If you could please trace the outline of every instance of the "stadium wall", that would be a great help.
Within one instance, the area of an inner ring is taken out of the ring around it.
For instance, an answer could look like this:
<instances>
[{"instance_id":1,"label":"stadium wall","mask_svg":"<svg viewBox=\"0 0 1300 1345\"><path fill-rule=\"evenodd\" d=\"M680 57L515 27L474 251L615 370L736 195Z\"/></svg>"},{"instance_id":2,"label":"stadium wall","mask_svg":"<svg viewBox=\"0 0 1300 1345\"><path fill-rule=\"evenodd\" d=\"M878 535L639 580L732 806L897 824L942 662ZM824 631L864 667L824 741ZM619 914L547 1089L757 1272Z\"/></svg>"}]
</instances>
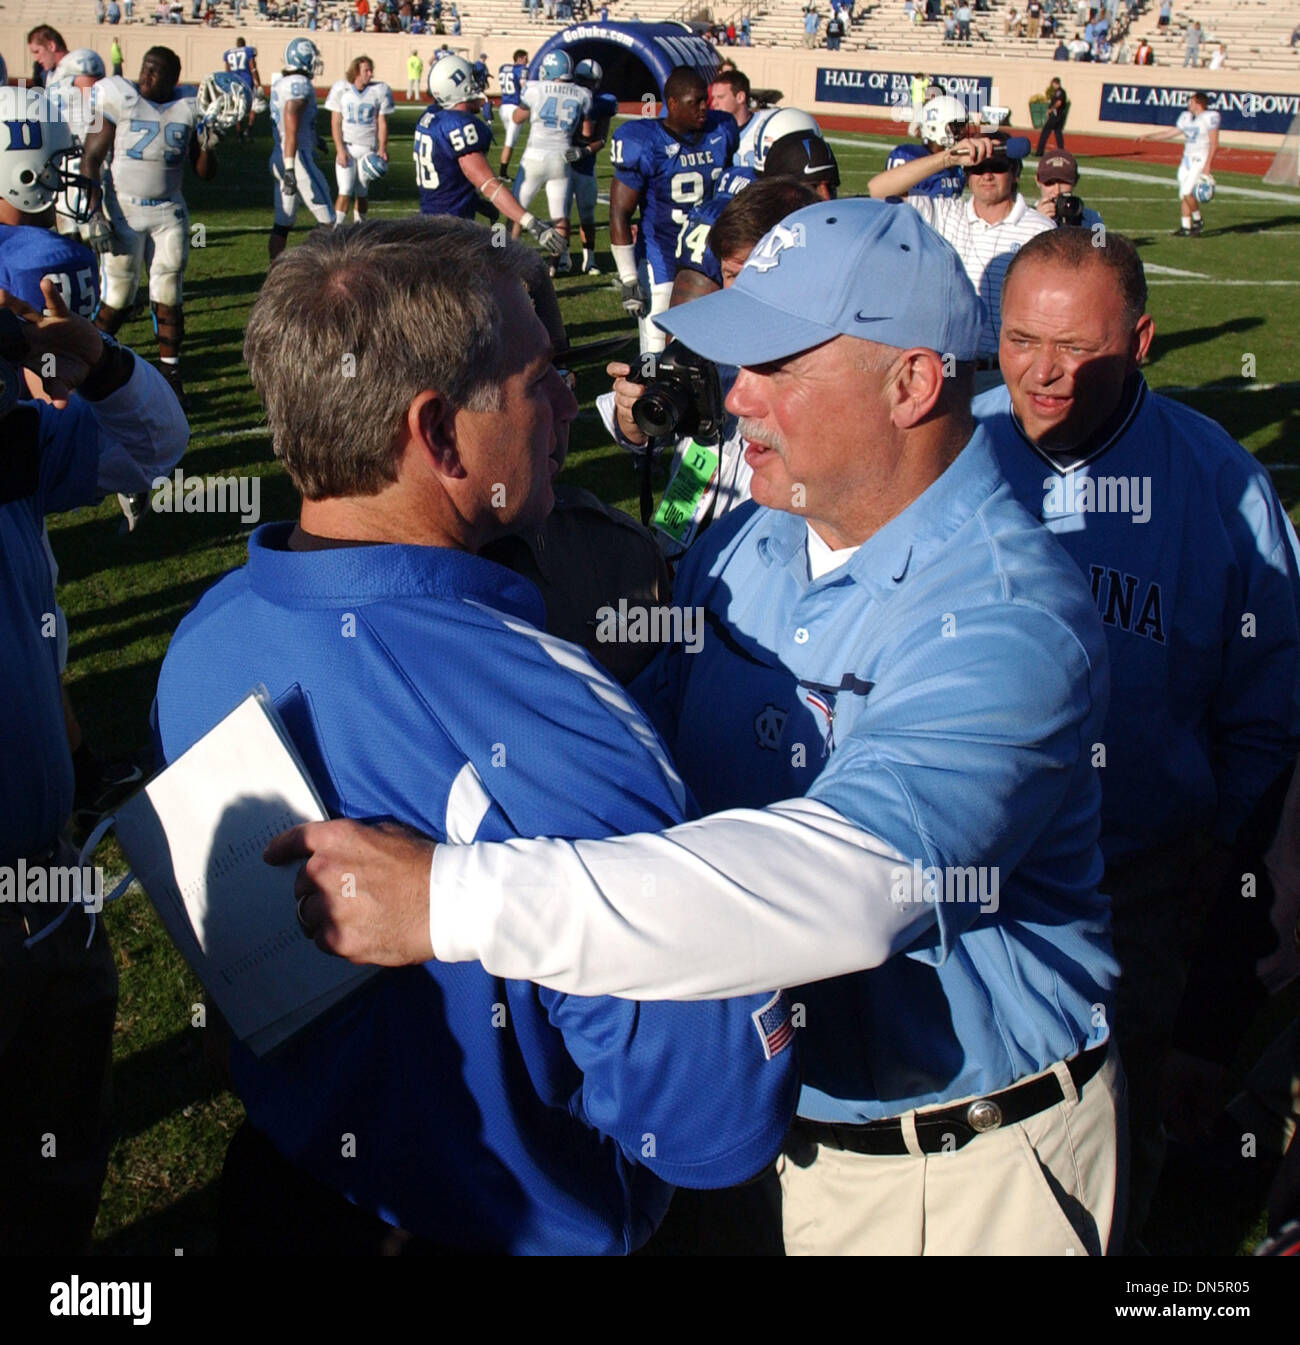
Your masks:
<instances>
[{"instance_id":1,"label":"stadium wall","mask_svg":"<svg viewBox=\"0 0 1300 1345\"><path fill-rule=\"evenodd\" d=\"M784 103L828 116L879 120L890 115L890 99L923 60L926 73L940 75L960 89L984 88L988 102L1011 108L1011 123L1022 130L1030 125L1029 98L1042 92L1053 75L1061 76L1072 102L1066 131L1129 138L1172 121L1188 90L1195 88L1246 95L1233 101L1239 123L1249 126L1277 122L1280 130L1226 129L1221 134L1223 144L1275 150L1300 107L1300 95L1281 88L1287 81L1275 74L1201 70L1188 79L1180 68L1082 64L1022 59L991 59L982 54L929 50L921 57L885 52L838 53L755 47L728 50L756 87L781 90ZM305 29L136 24L116 26L74 23L60 28L71 48L87 46L106 54L114 34L125 51L124 73L133 77L146 47L156 44L171 46L181 57L184 81L194 81L221 66L221 56L240 30L258 50L260 72L267 79L277 68L284 44L294 35L310 36L322 51L326 70L320 83L327 89L356 54L368 54L376 63L376 76L392 85L399 99L406 87L405 60L414 44L425 61L440 39L427 35L414 40L406 35L307 33ZM493 73L520 45L532 53L554 30L523 29L512 34L466 35L450 40L454 49L472 59L485 51ZM0 53L5 56L11 81L31 72L25 49L25 26L0 23ZM1251 117L1250 95L1261 95L1260 117ZM1103 85L1110 87L1109 116L1103 118Z\"/></svg>"}]
</instances>

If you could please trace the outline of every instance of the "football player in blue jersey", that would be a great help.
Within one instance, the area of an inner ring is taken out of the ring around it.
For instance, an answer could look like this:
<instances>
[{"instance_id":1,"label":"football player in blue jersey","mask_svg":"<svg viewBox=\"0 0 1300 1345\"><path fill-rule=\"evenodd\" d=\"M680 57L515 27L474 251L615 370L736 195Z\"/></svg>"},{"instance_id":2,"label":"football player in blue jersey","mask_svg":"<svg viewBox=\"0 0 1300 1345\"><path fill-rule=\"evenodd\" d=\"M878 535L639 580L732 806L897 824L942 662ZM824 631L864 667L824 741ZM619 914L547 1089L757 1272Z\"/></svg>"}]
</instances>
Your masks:
<instances>
[{"instance_id":1,"label":"football player in blue jersey","mask_svg":"<svg viewBox=\"0 0 1300 1345\"><path fill-rule=\"evenodd\" d=\"M663 350L667 339L650 318L668 307L675 267L677 237L692 208L713 196L716 181L737 148L738 134L733 116L708 110L707 85L697 70L683 66L674 69L664 83L665 114L662 120L643 116L620 127L610 141L610 154L615 176L610 188L610 241L620 281L623 308L639 320L642 351ZM640 209L639 228L633 243L632 215Z\"/></svg>"},{"instance_id":2,"label":"football player in blue jersey","mask_svg":"<svg viewBox=\"0 0 1300 1345\"><path fill-rule=\"evenodd\" d=\"M946 93L933 98L921 108L921 143L907 142L894 147L886 162L886 171L913 160L930 156L952 146L963 134L968 123L968 110L959 100ZM959 198L965 190L965 176L960 167L939 170L908 189L906 195Z\"/></svg>"},{"instance_id":3,"label":"football player in blue jersey","mask_svg":"<svg viewBox=\"0 0 1300 1345\"><path fill-rule=\"evenodd\" d=\"M235 46L223 53L223 59L226 69L241 79L248 88L250 108L246 124L239 128L239 137L241 141L251 139L255 113L252 106L258 87L261 82L256 59L257 49L247 45L244 37L240 34L235 41Z\"/></svg>"},{"instance_id":4,"label":"football player in blue jersey","mask_svg":"<svg viewBox=\"0 0 1300 1345\"><path fill-rule=\"evenodd\" d=\"M45 306L40 283L47 276L54 281L69 312L92 319L98 302L98 266L94 254L74 235L62 236L55 231L56 199L69 174L65 162L75 154L71 131L52 111L43 91L0 87L0 123L23 130L0 143L0 287L40 312ZM79 196L88 203L92 185L87 180Z\"/></svg>"},{"instance_id":5,"label":"football player in blue jersey","mask_svg":"<svg viewBox=\"0 0 1300 1345\"><path fill-rule=\"evenodd\" d=\"M502 179L492 175L486 156L492 137L491 129L478 117L483 95L469 63L455 55L440 58L430 69L427 86L432 103L418 121L412 142L421 214L472 218L478 194L488 206L528 231L549 255L558 256L565 246L558 232L523 209Z\"/></svg>"},{"instance_id":6,"label":"football player in blue jersey","mask_svg":"<svg viewBox=\"0 0 1300 1345\"><path fill-rule=\"evenodd\" d=\"M726 260L713 245L711 230L734 196L757 179L764 181L780 178L793 178L812 188L818 199L825 201L836 199L840 182L838 167L833 151L820 135L797 131L778 140L766 153L764 171L759 175L752 169L727 168L719 178L716 196L693 209L679 235L670 308L723 288L728 278Z\"/></svg>"},{"instance_id":7,"label":"football player in blue jersey","mask_svg":"<svg viewBox=\"0 0 1300 1345\"><path fill-rule=\"evenodd\" d=\"M504 179L509 169L512 152L520 130L520 125L513 120L513 112L519 105L523 89L527 81L528 53L523 49L518 49L514 52L512 62L501 64L498 73L498 81L501 87L501 95L498 109L504 132L504 139L499 162L499 174Z\"/></svg>"},{"instance_id":8,"label":"football player in blue jersey","mask_svg":"<svg viewBox=\"0 0 1300 1345\"><path fill-rule=\"evenodd\" d=\"M572 158L570 180L570 200L565 209L566 221L572 204L576 200L582 249L581 270L583 274L600 274L595 259L595 210L597 199L596 156L608 138L611 121L618 111L618 99L613 93L599 91L604 72L599 63L591 58L578 62L573 80L592 92L592 106L589 114L590 134L575 141L574 148L579 152Z\"/></svg>"}]
</instances>

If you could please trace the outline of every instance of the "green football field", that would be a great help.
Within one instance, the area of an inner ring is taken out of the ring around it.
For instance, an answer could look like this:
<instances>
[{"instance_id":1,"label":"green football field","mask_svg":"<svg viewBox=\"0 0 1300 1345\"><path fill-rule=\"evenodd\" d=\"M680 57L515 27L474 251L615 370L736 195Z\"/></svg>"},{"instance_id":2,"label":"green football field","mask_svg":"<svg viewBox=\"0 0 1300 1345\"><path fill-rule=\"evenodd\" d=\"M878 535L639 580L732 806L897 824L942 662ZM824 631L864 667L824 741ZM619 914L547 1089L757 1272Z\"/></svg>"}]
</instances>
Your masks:
<instances>
[{"instance_id":1,"label":"green football field","mask_svg":"<svg viewBox=\"0 0 1300 1345\"><path fill-rule=\"evenodd\" d=\"M1300 507L1300 191L1264 188L1257 179L1223 172L1200 240L1169 236L1178 221L1173 168L1085 159L1079 192L1110 228L1135 238L1147 265L1157 336L1146 374L1151 385L1216 418L1267 466L1293 518ZM137 888L105 916L117 951L121 984L115 1055L116 1143L95 1236L102 1252L200 1254L212 1247L216 1181L226 1142L242 1113L202 1058L203 1030L192 1025L200 991ZM147 754L149 705L170 634L204 589L244 558L246 530L232 514L149 514L135 534L123 536L116 501L49 520L71 638L67 682L88 740L102 757ZM223 145L215 182L185 182L193 226L202 226L202 245L192 249L186 279L186 343L183 360L192 436L183 466L188 475L246 474L261 477L261 519L292 516L296 497L274 459L240 355L245 318L264 275L271 204L268 131L263 119L255 145ZM1232 1176L1219 1192L1182 1193L1173 1175L1162 1190L1148 1240L1153 1252L1234 1251L1249 1244L1261 1207L1260 1192ZM598 364L578 369L581 412L565 476L634 511L637 484L626 456L606 441L591 402L609 383ZM573 344L633 330L619 306L604 230L598 244L603 277L575 276L558 281L561 304ZM371 218L410 213L416 205L409 141L417 110L402 107L391 121L390 172L373 192ZM877 136L830 133L847 194L864 193L869 176L882 167L888 143ZM148 356L157 353L147 317L125 327L120 339ZM346 398L348 381L322 369L320 396ZM110 843L100 851L101 863L122 868ZM1295 995L1274 1016L1297 1011ZM320 158L333 187L330 155Z\"/></svg>"}]
</instances>

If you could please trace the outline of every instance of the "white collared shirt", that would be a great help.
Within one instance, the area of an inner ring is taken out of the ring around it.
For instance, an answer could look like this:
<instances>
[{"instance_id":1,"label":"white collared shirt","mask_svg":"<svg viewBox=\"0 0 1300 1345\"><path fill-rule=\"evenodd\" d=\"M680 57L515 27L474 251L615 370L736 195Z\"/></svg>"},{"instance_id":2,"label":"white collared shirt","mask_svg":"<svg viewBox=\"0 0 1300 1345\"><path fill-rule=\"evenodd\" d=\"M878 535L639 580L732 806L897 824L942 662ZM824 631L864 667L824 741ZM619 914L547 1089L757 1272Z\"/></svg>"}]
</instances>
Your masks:
<instances>
[{"instance_id":1,"label":"white collared shirt","mask_svg":"<svg viewBox=\"0 0 1300 1345\"><path fill-rule=\"evenodd\" d=\"M989 223L977 216L973 199L950 199L909 195L906 202L958 252L968 276L984 304L985 311L978 351L980 357L996 357L1000 324L1000 302L1003 277L1016 251L1032 237L1055 227L1051 221L1028 206L1023 196L1017 193L1010 213L997 223Z\"/></svg>"}]
</instances>

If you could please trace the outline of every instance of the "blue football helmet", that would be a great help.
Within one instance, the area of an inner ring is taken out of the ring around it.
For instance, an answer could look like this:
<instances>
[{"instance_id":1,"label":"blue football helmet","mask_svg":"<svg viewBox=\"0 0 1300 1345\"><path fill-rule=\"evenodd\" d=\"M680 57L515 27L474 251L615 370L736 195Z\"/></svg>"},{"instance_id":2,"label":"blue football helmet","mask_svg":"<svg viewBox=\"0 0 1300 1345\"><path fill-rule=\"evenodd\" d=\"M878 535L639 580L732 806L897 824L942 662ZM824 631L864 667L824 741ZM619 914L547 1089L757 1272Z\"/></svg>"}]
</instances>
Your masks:
<instances>
[{"instance_id":1,"label":"blue football helmet","mask_svg":"<svg viewBox=\"0 0 1300 1345\"><path fill-rule=\"evenodd\" d=\"M251 109L251 97L248 86L232 72L220 71L206 77L198 88L197 105L203 120L212 124L223 134L235 128L247 118Z\"/></svg>"},{"instance_id":2,"label":"blue football helmet","mask_svg":"<svg viewBox=\"0 0 1300 1345\"><path fill-rule=\"evenodd\" d=\"M298 37L291 40L285 48L283 61L285 70L316 76L323 74L324 67L321 53L314 43L305 37Z\"/></svg>"},{"instance_id":3,"label":"blue football helmet","mask_svg":"<svg viewBox=\"0 0 1300 1345\"><path fill-rule=\"evenodd\" d=\"M1202 173L1195 185L1193 194L1198 203L1207 203L1214 198L1216 187L1215 181L1211 175Z\"/></svg>"},{"instance_id":4,"label":"blue football helmet","mask_svg":"<svg viewBox=\"0 0 1300 1345\"><path fill-rule=\"evenodd\" d=\"M567 80L572 79L574 71L572 59L567 52L558 49L550 52L543 58L540 68L541 78L555 80Z\"/></svg>"}]
</instances>

